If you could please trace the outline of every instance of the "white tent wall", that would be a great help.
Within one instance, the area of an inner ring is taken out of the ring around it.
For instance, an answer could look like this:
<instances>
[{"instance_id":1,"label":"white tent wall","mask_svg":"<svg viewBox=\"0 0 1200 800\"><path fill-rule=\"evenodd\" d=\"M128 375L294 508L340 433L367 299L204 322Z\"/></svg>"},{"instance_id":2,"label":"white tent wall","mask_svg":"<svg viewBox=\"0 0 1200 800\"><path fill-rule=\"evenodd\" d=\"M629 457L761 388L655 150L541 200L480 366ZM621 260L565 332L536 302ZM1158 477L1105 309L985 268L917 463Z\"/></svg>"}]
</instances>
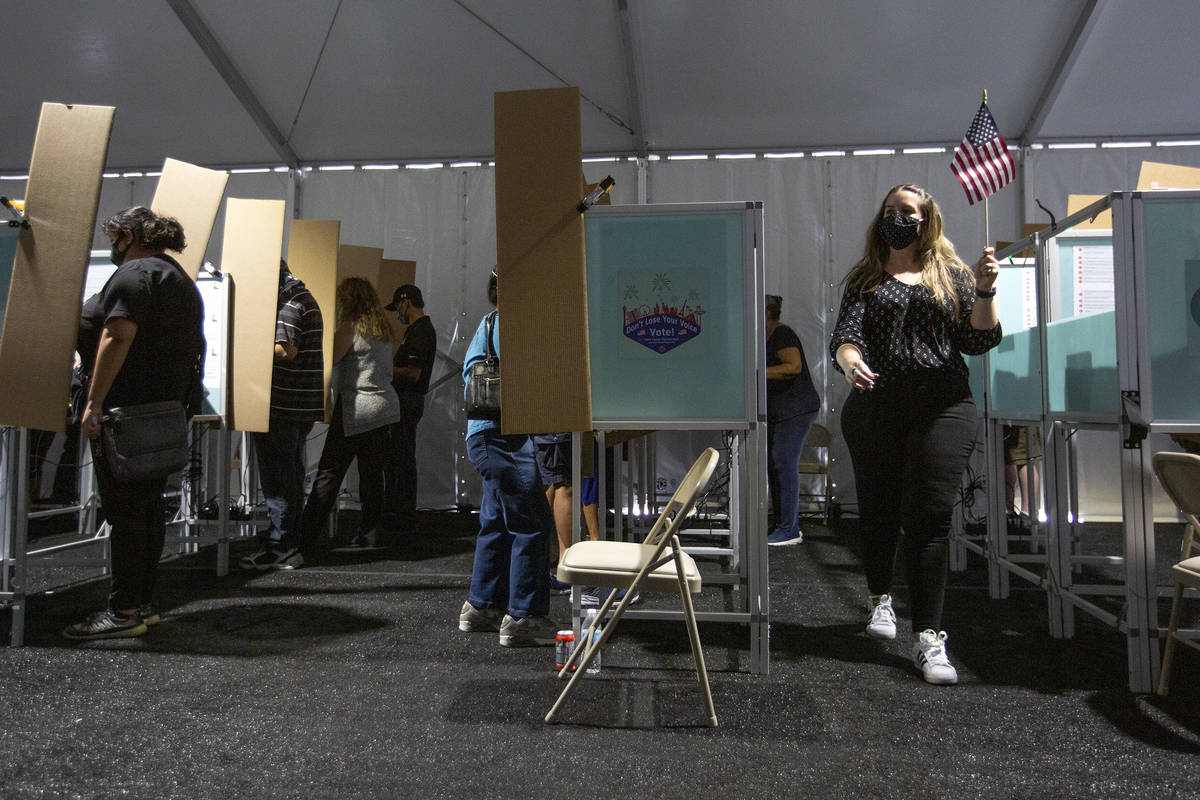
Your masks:
<instances>
[{"instance_id":1,"label":"white tent wall","mask_svg":"<svg viewBox=\"0 0 1200 800\"><path fill-rule=\"evenodd\" d=\"M948 234L966 261L973 261L985 241L982 205L970 206L949 168L949 153L778 159L649 160L640 165L626 160L582 165L588 181L614 175L613 203L637 203L639 168L644 169L647 203L763 200L766 224L766 290L784 296L784 320L797 331L826 404L820 420L834 431L834 474L840 500L853 504L853 476L840 434L840 408L847 391L841 375L831 368L826 348L841 294L840 280L862 251L866 227L888 187L907 181L925 186L940 201ZM487 308L484 285L495 260L494 169L483 166L466 168L326 171L305 171L297 187L292 172L231 174L227 196L286 199L291 210L297 192L303 218L342 220L342 243L382 247L386 258L415 260L417 280L438 333L438 357L432 381L450 377L431 392L419 431L420 472L419 503L426 507L447 507L474 501L479 483L464 454L460 378L455 374L467 342ZM1200 167L1200 147L1025 151L1020 178L989 201L991 238L1017 239L1023 220L1049 221L1032 200L1036 197L1062 219L1070 192L1098 194L1135 186L1144 159ZM1091 518L1120 517L1119 481L1103 467L1115 463L1106 440L1087 436L1081 441L1081 509ZM132 203L148 203L153 193L154 177L105 179L101 202L101 217ZM668 437L659 451L665 475L685 465L693 448L712 436ZM222 217L218 218L206 258L219 264ZM17 197L24 186L5 180L5 191Z\"/></svg>"}]
</instances>

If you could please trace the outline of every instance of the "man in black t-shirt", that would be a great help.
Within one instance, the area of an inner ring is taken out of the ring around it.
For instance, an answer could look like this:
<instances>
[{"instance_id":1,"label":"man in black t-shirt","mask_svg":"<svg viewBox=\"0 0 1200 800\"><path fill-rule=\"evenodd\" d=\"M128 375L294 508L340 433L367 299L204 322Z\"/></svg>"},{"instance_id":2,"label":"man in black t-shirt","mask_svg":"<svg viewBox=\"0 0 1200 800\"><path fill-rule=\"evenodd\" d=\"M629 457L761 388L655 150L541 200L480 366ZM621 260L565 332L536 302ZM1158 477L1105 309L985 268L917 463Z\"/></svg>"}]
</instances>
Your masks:
<instances>
[{"instance_id":1,"label":"man in black t-shirt","mask_svg":"<svg viewBox=\"0 0 1200 800\"><path fill-rule=\"evenodd\" d=\"M392 384L399 398L403 416L402 420L390 426L388 456L385 462L385 519L390 525L404 532L411 532L415 522L417 492L416 429L424 409L424 396L428 389L436 352L436 333L430 318L425 313L422 293L416 285L406 284L395 289L392 303L384 307L396 313L399 320L407 325L403 339L394 357Z\"/></svg>"}]
</instances>

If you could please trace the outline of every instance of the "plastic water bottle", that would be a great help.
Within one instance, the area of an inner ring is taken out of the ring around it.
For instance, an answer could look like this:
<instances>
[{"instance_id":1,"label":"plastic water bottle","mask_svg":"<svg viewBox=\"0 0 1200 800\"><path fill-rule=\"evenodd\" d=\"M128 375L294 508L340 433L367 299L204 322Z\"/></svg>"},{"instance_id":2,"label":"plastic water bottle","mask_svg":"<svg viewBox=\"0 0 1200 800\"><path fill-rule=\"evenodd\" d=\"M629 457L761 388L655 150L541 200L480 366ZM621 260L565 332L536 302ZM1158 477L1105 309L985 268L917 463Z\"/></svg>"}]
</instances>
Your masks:
<instances>
[{"instance_id":1,"label":"plastic water bottle","mask_svg":"<svg viewBox=\"0 0 1200 800\"><path fill-rule=\"evenodd\" d=\"M601 671L601 653L597 650L594 654L586 670L586 674L591 675L598 675ZM597 609L587 609L583 625L583 632L585 632L597 617ZM593 643L598 642L601 634L601 628L598 624L592 636Z\"/></svg>"}]
</instances>

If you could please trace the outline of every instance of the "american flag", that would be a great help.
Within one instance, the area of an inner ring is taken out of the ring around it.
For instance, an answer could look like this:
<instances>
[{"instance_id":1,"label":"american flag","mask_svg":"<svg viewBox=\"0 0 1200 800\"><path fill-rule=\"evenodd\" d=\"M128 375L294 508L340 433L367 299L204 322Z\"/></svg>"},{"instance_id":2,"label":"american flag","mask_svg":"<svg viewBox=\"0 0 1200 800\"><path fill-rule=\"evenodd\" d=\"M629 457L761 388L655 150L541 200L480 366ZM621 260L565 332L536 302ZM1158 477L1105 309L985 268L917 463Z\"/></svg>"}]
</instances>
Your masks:
<instances>
[{"instance_id":1,"label":"american flag","mask_svg":"<svg viewBox=\"0 0 1200 800\"><path fill-rule=\"evenodd\" d=\"M959 146L955 148L951 169L963 186L970 204L989 197L1015 178L1015 166L985 100L981 105Z\"/></svg>"}]
</instances>

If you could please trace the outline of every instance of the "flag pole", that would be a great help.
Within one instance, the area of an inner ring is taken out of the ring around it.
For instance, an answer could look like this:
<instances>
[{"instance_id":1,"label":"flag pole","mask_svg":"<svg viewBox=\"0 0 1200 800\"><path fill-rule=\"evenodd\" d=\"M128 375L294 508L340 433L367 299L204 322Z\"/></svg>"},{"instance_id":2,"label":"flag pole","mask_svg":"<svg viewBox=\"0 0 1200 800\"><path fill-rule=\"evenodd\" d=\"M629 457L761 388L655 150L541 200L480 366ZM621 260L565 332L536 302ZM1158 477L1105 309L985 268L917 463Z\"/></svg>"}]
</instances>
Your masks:
<instances>
[{"instance_id":1,"label":"flag pole","mask_svg":"<svg viewBox=\"0 0 1200 800\"><path fill-rule=\"evenodd\" d=\"M985 248L989 246L991 241L990 236L989 214L988 197L984 196L985 228ZM983 89L983 105L986 106L987 102L987 90Z\"/></svg>"}]
</instances>

